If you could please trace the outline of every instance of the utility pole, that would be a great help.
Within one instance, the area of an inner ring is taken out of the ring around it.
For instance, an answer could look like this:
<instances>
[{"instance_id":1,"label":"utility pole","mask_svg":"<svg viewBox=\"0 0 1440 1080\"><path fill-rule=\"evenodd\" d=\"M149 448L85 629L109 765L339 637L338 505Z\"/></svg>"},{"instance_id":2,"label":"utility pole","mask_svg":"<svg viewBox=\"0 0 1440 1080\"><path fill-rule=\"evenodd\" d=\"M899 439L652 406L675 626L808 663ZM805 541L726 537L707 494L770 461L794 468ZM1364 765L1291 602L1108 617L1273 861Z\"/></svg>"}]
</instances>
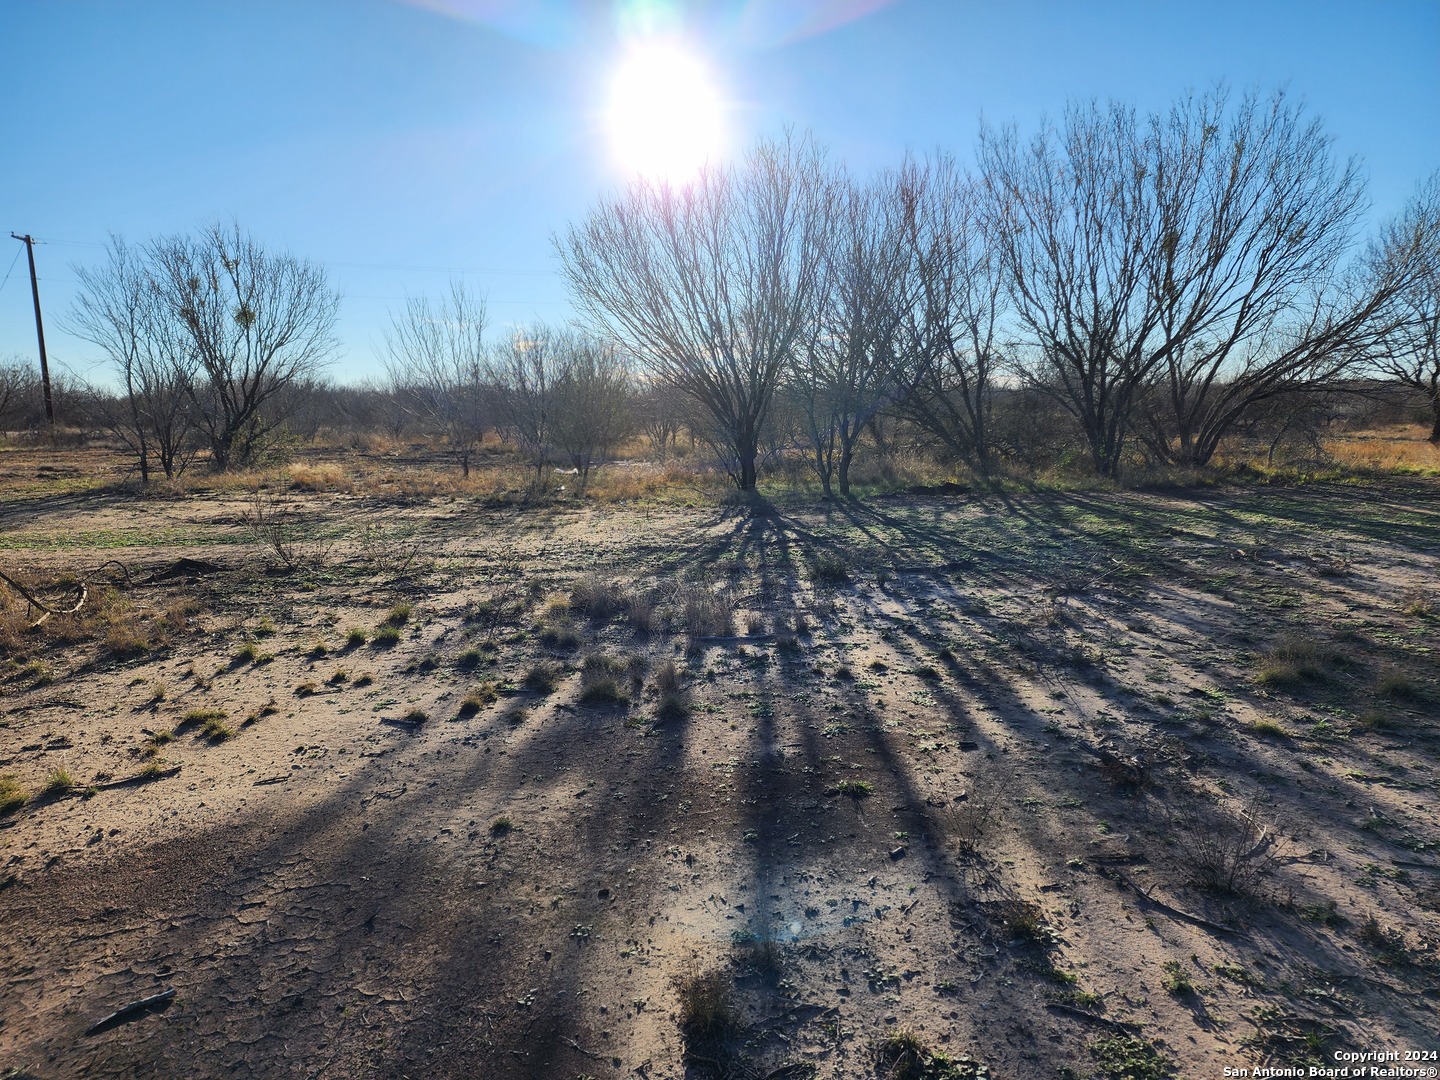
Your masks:
<instances>
[{"instance_id":1,"label":"utility pole","mask_svg":"<svg viewBox=\"0 0 1440 1080\"><path fill-rule=\"evenodd\" d=\"M48 423L53 434L55 420L40 304L33 248L33 236L16 234L12 230L11 237L26 244L38 341L44 403Z\"/></svg>"}]
</instances>

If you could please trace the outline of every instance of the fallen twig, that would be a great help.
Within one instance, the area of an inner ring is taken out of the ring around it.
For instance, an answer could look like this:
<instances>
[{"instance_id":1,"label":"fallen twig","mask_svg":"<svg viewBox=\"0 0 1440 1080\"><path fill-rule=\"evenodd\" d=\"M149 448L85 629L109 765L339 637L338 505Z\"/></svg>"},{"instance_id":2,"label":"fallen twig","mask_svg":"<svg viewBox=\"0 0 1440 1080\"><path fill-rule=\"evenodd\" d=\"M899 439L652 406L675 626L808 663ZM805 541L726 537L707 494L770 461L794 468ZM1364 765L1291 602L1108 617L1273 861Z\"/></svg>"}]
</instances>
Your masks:
<instances>
[{"instance_id":1,"label":"fallen twig","mask_svg":"<svg viewBox=\"0 0 1440 1080\"><path fill-rule=\"evenodd\" d=\"M1244 936L1243 931L1237 928L1217 923L1175 907L1155 897L1119 871L1114 869L1102 872L1105 876L1130 889L1151 905L1172 916L1191 923L1202 928L1234 936Z\"/></svg>"},{"instance_id":2,"label":"fallen twig","mask_svg":"<svg viewBox=\"0 0 1440 1080\"><path fill-rule=\"evenodd\" d=\"M1089 1021L1120 1032L1133 1032L1139 1029L1135 1025L1114 1020L1075 1006L1059 1002L1048 1002L1045 1008Z\"/></svg>"},{"instance_id":3,"label":"fallen twig","mask_svg":"<svg viewBox=\"0 0 1440 1080\"><path fill-rule=\"evenodd\" d=\"M85 1031L86 1036L97 1034L168 1001L175 997L176 992L172 987L155 994L135 1001L108 1015Z\"/></svg>"}]
</instances>

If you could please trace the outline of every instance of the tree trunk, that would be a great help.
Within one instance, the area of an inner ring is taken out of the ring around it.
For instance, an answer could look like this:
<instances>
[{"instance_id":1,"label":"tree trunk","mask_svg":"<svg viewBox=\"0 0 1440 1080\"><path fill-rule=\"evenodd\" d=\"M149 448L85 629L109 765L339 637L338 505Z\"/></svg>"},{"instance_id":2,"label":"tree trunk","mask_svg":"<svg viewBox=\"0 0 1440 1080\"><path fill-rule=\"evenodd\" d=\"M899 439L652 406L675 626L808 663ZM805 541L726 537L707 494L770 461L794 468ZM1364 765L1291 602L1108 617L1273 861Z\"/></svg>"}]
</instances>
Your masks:
<instances>
[{"instance_id":1,"label":"tree trunk","mask_svg":"<svg viewBox=\"0 0 1440 1080\"><path fill-rule=\"evenodd\" d=\"M838 467L838 474L839 486L842 497L848 498L850 494L850 486L849 471L853 456L853 447L849 445L842 445Z\"/></svg>"},{"instance_id":2,"label":"tree trunk","mask_svg":"<svg viewBox=\"0 0 1440 1080\"><path fill-rule=\"evenodd\" d=\"M1431 444L1440 445L1440 394L1431 399L1431 403L1433 419L1432 430L1428 440Z\"/></svg>"}]
</instances>

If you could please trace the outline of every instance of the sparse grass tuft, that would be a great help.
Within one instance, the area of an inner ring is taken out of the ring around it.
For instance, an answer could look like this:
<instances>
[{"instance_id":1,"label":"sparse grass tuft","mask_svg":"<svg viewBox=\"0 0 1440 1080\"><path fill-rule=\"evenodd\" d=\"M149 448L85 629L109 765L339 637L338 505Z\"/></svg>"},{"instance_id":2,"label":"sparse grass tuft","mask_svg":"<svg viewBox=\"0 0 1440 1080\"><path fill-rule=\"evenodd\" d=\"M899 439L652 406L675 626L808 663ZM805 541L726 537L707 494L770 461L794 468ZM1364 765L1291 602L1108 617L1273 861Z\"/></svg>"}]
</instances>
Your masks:
<instances>
[{"instance_id":1,"label":"sparse grass tuft","mask_svg":"<svg viewBox=\"0 0 1440 1080\"><path fill-rule=\"evenodd\" d=\"M1394 666L1387 666L1381 670L1377 676L1376 688L1379 693L1390 698L1412 701L1421 697L1419 688L1408 676L1405 672Z\"/></svg>"},{"instance_id":2,"label":"sparse grass tuft","mask_svg":"<svg viewBox=\"0 0 1440 1080\"><path fill-rule=\"evenodd\" d=\"M1277 722L1269 720L1258 720L1250 726L1251 733L1259 737L1274 739L1284 739L1289 738L1289 732Z\"/></svg>"},{"instance_id":3,"label":"sparse grass tuft","mask_svg":"<svg viewBox=\"0 0 1440 1080\"><path fill-rule=\"evenodd\" d=\"M1255 678L1257 683L1265 686L1294 687L1326 680L1333 669L1352 663L1351 658L1335 649L1296 632L1281 637L1263 657Z\"/></svg>"},{"instance_id":4,"label":"sparse grass tuft","mask_svg":"<svg viewBox=\"0 0 1440 1080\"><path fill-rule=\"evenodd\" d=\"M607 580L594 572L582 577L573 587L569 600L569 609L584 615L597 622L609 621L626 606L626 595L624 589L615 582Z\"/></svg>"},{"instance_id":5,"label":"sparse grass tuft","mask_svg":"<svg viewBox=\"0 0 1440 1080\"><path fill-rule=\"evenodd\" d=\"M367 672L363 672L354 678L352 685L356 687L365 687L373 684L375 680L373 673Z\"/></svg>"},{"instance_id":6,"label":"sparse grass tuft","mask_svg":"<svg viewBox=\"0 0 1440 1080\"><path fill-rule=\"evenodd\" d=\"M526 689L543 694L552 693L557 688L562 673L559 665L542 661L535 664L528 670L523 680L523 684Z\"/></svg>"},{"instance_id":7,"label":"sparse grass tuft","mask_svg":"<svg viewBox=\"0 0 1440 1080\"><path fill-rule=\"evenodd\" d=\"M693 648L698 647L699 639L707 637L724 637L733 635L735 627L735 614L733 600L728 591L715 592L699 585L692 585L682 591L679 599L680 611Z\"/></svg>"},{"instance_id":8,"label":"sparse grass tuft","mask_svg":"<svg viewBox=\"0 0 1440 1080\"><path fill-rule=\"evenodd\" d=\"M388 612L384 621L384 625L396 628L403 626L409 621L413 612L413 607L410 603L402 601L394 605Z\"/></svg>"},{"instance_id":9,"label":"sparse grass tuft","mask_svg":"<svg viewBox=\"0 0 1440 1080\"><path fill-rule=\"evenodd\" d=\"M874 792L874 787L869 781L848 779L839 782L828 789L827 794L850 797L854 799L859 799L871 796Z\"/></svg>"},{"instance_id":10,"label":"sparse grass tuft","mask_svg":"<svg viewBox=\"0 0 1440 1080\"><path fill-rule=\"evenodd\" d=\"M1089 1045L1090 1052L1096 1059L1103 1075L1121 1080L1165 1080L1173 1075L1173 1063L1150 1043L1134 1035L1115 1035L1097 1040Z\"/></svg>"},{"instance_id":11,"label":"sparse grass tuft","mask_svg":"<svg viewBox=\"0 0 1440 1080\"><path fill-rule=\"evenodd\" d=\"M891 1031L875 1045L873 1056L876 1075L887 1080L982 1080L989 1075L987 1068L966 1055L954 1056L931 1048L914 1032L906 1028L898 1028Z\"/></svg>"},{"instance_id":12,"label":"sparse grass tuft","mask_svg":"<svg viewBox=\"0 0 1440 1080\"><path fill-rule=\"evenodd\" d=\"M838 555L830 552L819 552L812 559L809 566L809 575L812 581L818 584L834 586L848 582L850 575L845 560Z\"/></svg>"},{"instance_id":13,"label":"sparse grass tuft","mask_svg":"<svg viewBox=\"0 0 1440 1080\"><path fill-rule=\"evenodd\" d=\"M507 835L514 830L515 826L511 818L507 816L502 816L495 819L490 826L490 832L492 836L498 838Z\"/></svg>"},{"instance_id":14,"label":"sparse grass tuft","mask_svg":"<svg viewBox=\"0 0 1440 1080\"><path fill-rule=\"evenodd\" d=\"M627 704L629 700L628 684L630 680L631 665L624 658L604 653L593 653L586 657L581 667L581 687L579 701L589 704Z\"/></svg>"},{"instance_id":15,"label":"sparse grass tuft","mask_svg":"<svg viewBox=\"0 0 1440 1080\"><path fill-rule=\"evenodd\" d=\"M47 776L43 791L44 795L57 796L68 794L76 785L75 777L66 766L60 765L51 769Z\"/></svg>"},{"instance_id":16,"label":"sparse grass tuft","mask_svg":"<svg viewBox=\"0 0 1440 1080\"><path fill-rule=\"evenodd\" d=\"M1162 985L1167 993L1176 998L1192 997L1196 991L1188 973L1180 962L1175 960L1165 961L1162 967L1163 972Z\"/></svg>"},{"instance_id":17,"label":"sparse grass tuft","mask_svg":"<svg viewBox=\"0 0 1440 1080\"><path fill-rule=\"evenodd\" d=\"M739 1030L739 1014L734 1001L730 978L724 970L715 969L707 972L694 972L675 979L673 984L679 1000L679 1025L688 1061L701 1058L713 1059L717 1048Z\"/></svg>"},{"instance_id":18,"label":"sparse grass tuft","mask_svg":"<svg viewBox=\"0 0 1440 1080\"><path fill-rule=\"evenodd\" d=\"M353 649L361 647L365 645L368 639L368 634L364 629L357 627L352 627L346 632L345 639L345 648L349 649Z\"/></svg>"},{"instance_id":19,"label":"sparse grass tuft","mask_svg":"<svg viewBox=\"0 0 1440 1080\"><path fill-rule=\"evenodd\" d=\"M393 625L386 623L379 627L372 638L372 645L376 648L392 648L400 642L401 636L399 629Z\"/></svg>"},{"instance_id":20,"label":"sparse grass tuft","mask_svg":"<svg viewBox=\"0 0 1440 1080\"><path fill-rule=\"evenodd\" d=\"M0 816L9 815L23 806L28 800L28 795L14 775L10 774L0 775Z\"/></svg>"},{"instance_id":21,"label":"sparse grass tuft","mask_svg":"<svg viewBox=\"0 0 1440 1080\"><path fill-rule=\"evenodd\" d=\"M486 683L470 693L462 702L457 713L461 719L467 719L479 714L484 708L498 700L498 694L493 684Z\"/></svg>"},{"instance_id":22,"label":"sparse grass tuft","mask_svg":"<svg viewBox=\"0 0 1440 1080\"><path fill-rule=\"evenodd\" d=\"M406 722L416 724L422 724L428 720L428 716L426 712L418 708L415 708L408 711L402 719Z\"/></svg>"}]
</instances>

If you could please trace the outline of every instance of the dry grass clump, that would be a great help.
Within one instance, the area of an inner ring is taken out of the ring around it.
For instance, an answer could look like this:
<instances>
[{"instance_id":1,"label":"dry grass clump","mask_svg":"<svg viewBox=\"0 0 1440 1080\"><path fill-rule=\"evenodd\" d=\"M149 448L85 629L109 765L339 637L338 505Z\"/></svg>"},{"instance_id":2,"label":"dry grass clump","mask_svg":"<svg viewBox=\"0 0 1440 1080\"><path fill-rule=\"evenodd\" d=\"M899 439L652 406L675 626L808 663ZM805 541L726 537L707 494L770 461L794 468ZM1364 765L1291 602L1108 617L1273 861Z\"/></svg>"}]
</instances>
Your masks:
<instances>
[{"instance_id":1,"label":"dry grass clump","mask_svg":"<svg viewBox=\"0 0 1440 1080\"><path fill-rule=\"evenodd\" d=\"M595 573L590 573L583 576L573 587L569 600L570 609L597 622L608 621L623 610L627 603L627 595L622 586Z\"/></svg>"},{"instance_id":2,"label":"dry grass clump","mask_svg":"<svg viewBox=\"0 0 1440 1080\"><path fill-rule=\"evenodd\" d=\"M678 668L673 661L668 660L659 666L655 673L653 683L659 697L656 714L657 722L664 723L686 719L691 714L691 705L683 686Z\"/></svg>"},{"instance_id":3,"label":"dry grass clump","mask_svg":"<svg viewBox=\"0 0 1440 1080\"><path fill-rule=\"evenodd\" d=\"M699 585L691 585L682 590L678 598L678 605L692 648L698 645L700 639L710 637L728 637L735 633L735 605L729 590L715 591Z\"/></svg>"},{"instance_id":4,"label":"dry grass clump","mask_svg":"<svg viewBox=\"0 0 1440 1080\"><path fill-rule=\"evenodd\" d=\"M337 463L323 463L319 464L291 464L286 471L290 490L306 492L323 492L352 493L355 487L354 474Z\"/></svg>"},{"instance_id":5,"label":"dry grass clump","mask_svg":"<svg viewBox=\"0 0 1440 1080\"><path fill-rule=\"evenodd\" d=\"M639 673L637 658L626 658L604 653L592 653L582 662L580 682L581 686L579 701L590 704L627 704L630 699L631 686Z\"/></svg>"},{"instance_id":6,"label":"dry grass clump","mask_svg":"<svg viewBox=\"0 0 1440 1080\"><path fill-rule=\"evenodd\" d=\"M726 1040L734 1036L740 1028L739 1012L735 1002L730 977L725 970L716 968L708 971L693 971L673 980L679 1003L679 1024L687 1061L699 1058L714 1059Z\"/></svg>"},{"instance_id":7,"label":"dry grass clump","mask_svg":"<svg viewBox=\"0 0 1440 1080\"><path fill-rule=\"evenodd\" d=\"M572 649L580 645L580 634L570 614L570 605L568 600L559 600L549 604L536 627L537 636L540 642L549 648L560 650Z\"/></svg>"},{"instance_id":8,"label":"dry grass clump","mask_svg":"<svg viewBox=\"0 0 1440 1080\"><path fill-rule=\"evenodd\" d=\"M563 671L558 664L545 661L534 663L526 673L522 682L525 689L538 693L545 694L553 693L559 683Z\"/></svg>"},{"instance_id":9,"label":"dry grass clump","mask_svg":"<svg viewBox=\"0 0 1440 1080\"><path fill-rule=\"evenodd\" d=\"M28 800L29 796L13 774L0 775L0 816L4 816L12 813L22 807Z\"/></svg>"},{"instance_id":10,"label":"dry grass clump","mask_svg":"<svg viewBox=\"0 0 1440 1080\"><path fill-rule=\"evenodd\" d=\"M954 1056L931 1048L914 1032L906 1028L897 1028L890 1032L875 1045L873 1056L876 1075L887 1080L984 1080L989 1074L987 1067L975 1061L967 1055Z\"/></svg>"},{"instance_id":11,"label":"dry grass clump","mask_svg":"<svg viewBox=\"0 0 1440 1080\"><path fill-rule=\"evenodd\" d=\"M1257 683L1267 686L1297 686L1326 680L1333 669L1349 664L1351 659L1331 646L1297 633L1290 633L1281 637L1263 656L1255 678Z\"/></svg>"},{"instance_id":12,"label":"dry grass clump","mask_svg":"<svg viewBox=\"0 0 1440 1080\"><path fill-rule=\"evenodd\" d=\"M1421 696L1420 687L1401 669L1392 665L1381 669L1376 678L1376 688L1379 693L1389 698L1413 701Z\"/></svg>"}]
</instances>

